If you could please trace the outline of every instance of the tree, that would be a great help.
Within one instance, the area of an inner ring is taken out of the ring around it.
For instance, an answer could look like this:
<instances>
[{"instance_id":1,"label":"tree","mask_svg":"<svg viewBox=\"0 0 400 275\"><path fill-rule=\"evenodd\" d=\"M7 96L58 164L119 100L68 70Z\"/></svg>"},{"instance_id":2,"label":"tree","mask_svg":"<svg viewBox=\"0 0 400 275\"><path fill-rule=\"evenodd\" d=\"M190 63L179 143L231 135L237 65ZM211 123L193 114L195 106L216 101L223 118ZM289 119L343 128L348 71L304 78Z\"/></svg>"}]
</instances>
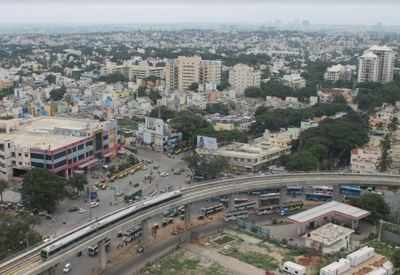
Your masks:
<instances>
[{"instance_id":1,"label":"tree","mask_svg":"<svg viewBox=\"0 0 400 275\"><path fill-rule=\"evenodd\" d=\"M391 166L392 162L392 160L389 152L391 147L391 143L390 136L388 135L386 135L384 139L381 142L381 148L382 150L381 159L378 165L379 171L381 172L385 172Z\"/></svg>"},{"instance_id":2,"label":"tree","mask_svg":"<svg viewBox=\"0 0 400 275\"><path fill-rule=\"evenodd\" d=\"M393 264L396 269L400 269L400 249L398 248L397 248L392 255L391 260Z\"/></svg>"},{"instance_id":3,"label":"tree","mask_svg":"<svg viewBox=\"0 0 400 275\"><path fill-rule=\"evenodd\" d=\"M8 182L3 180L0 180L0 198L2 203L3 199L3 195L4 191L8 188Z\"/></svg>"},{"instance_id":4,"label":"tree","mask_svg":"<svg viewBox=\"0 0 400 275\"><path fill-rule=\"evenodd\" d=\"M47 80L49 84L55 84L56 82L56 76L53 74L48 74L45 79L46 80Z\"/></svg>"},{"instance_id":5,"label":"tree","mask_svg":"<svg viewBox=\"0 0 400 275\"><path fill-rule=\"evenodd\" d=\"M193 82L193 84L192 82L188 88L188 90L192 91L197 92L199 88L199 84L195 82Z\"/></svg>"},{"instance_id":6,"label":"tree","mask_svg":"<svg viewBox=\"0 0 400 275\"><path fill-rule=\"evenodd\" d=\"M147 96L146 87L142 86L140 86L137 91L137 96L139 97L143 97Z\"/></svg>"},{"instance_id":7,"label":"tree","mask_svg":"<svg viewBox=\"0 0 400 275\"><path fill-rule=\"evenodd\" d=\"M216 178L224 171L229 167L228 161L225 158L217 156L204 156L194 153L185 159L194 176L204 179L212 179Z\"/></svg>"},{"instance_id":8,"label":"tree","mask_svg":"<svg viewBox=\"0 0 400 275\"><path fill-rule=\"evenodd\" d=\"M290 171L310 171L317 170L319 165L319 161L318 160L311 152L305 151L300 151L302 152L295 153L289 157L286 168Z\"/></svg>"},{"instance_id":9,"label":"tree","mask_svg":"<svg viewBox=\"0 0 400 275\"><path fill-rule=\"evenodd\" d=\"M109 75L102 76L98 79L101 81L104 81L108 83L108 84L120 82L128 82L129 80L125 75L119 72L114 72L116 73L107 74Z\"/></svg>"},{"instance_id":10,"label":"tree","mask_svg":"<svg viewBox=\"0 0 400 275\"><path fill-rule=\"evenodd\" d=\"M194 137L196 137L198 131L201 129L207 128L211 126L212 127L203 117L199 115L189 111L182 111L177 114L175 118L171 120L170 125L179 132L182 132L184 140L192 142L194 141Z\"/></svg>"},{"instance_id":11,"label":"tree","mask_svg":"<svg viewBox=\"0 0 400 275\"><path fill-rule=\"evenodd\" d=\"M63 87L54 89L50 91L50 99L54 101L58 101L62 99L63 98L65 93L66 93L66 89L63 85Z\"/></svg>"},{"instance_id":12,"label":"tree","mask_svg":"<svg viewBox=\"0 0 400 275\"><path fill-rule=\"evenodd\" d=\"M32 227L33 223L32 219L28 216L19 216L3 214L0 214L0 261L8 256L12 255L19 251L23 250L40 242L41 240L40 234L34 231Z\"/></svg>"},{"instance_id":13,"label":"tree","mask_svg":"<svg viewBox=\"0 0 400 275\"><path fill-rule=\"evenodd\" d=\"M370 214L367 218L368 221L374 224L378 223L380 219L385 219L390 213L390 209L389 207L384 200L383 196L379 194L369 192L362 195L358 198L353 199L349 202L353 205L366 210L370 212Z\"/></svg>"},{"instance_id":14,"label":"tree","mask_svg":"<svg viewBox=\"0 0 400 275\"><path fill-rule=\"evenodd\" d=\"M152 109L152 110L149 115L150 117L159 118L163 119L165 121L173 118L176 116L176 112L173 110L168 109L166 106L159 106Z\"/></svg>"},{"instance_id":15,"label":"tree","mask_svg":"<svg viewBox=\"0 0 400 275\"><path fill-rule=\"evenodd\" d=\"M335 168L348 165L350 160L351 150L361 146L368 142L368 124L367 117L362 117L355 113L351 113L341 119L331 120L327 120L323 122L317 127L311 128L301 133L296 150L295 154L290 156L287 164L289 170L298 170L303 171L306 169L312 170L317 168L320 169L326 169ZM314 163L316 159L318 163ZM307 152L310 154L303 154ZM298 155L296 153L303 153Z\"/></svg>"},{"instance_id":16,"label":"tree","mask_svg":"<svg viewBox=\"0 0 400 275\"><path fill-rule=\"evenodd\" d=\"M87 178L85 175L80 174L76 174L68 180L67 183L69 185L77 191L77 193L84 191L85 187L88 183Z\"/></svg>"},{"instance_id":17,"label":"tree","mask_svg":"<svg viewBox=\"0 0 400 275\"><path fill-rule=\"evenodd\" d=\"M149 97L152 101L154 104L158 101L157 100L162 98L159 91L157 90L152 89L151 91L150 89Z\"/></svg>"},{"instance_id":18,"label":"tree","mask_svg":"<svg viewBox=\"0 0 400 275\"><path fill-rule=\"evenodd\" d=\"M210 103L206 105L206 112L210 114L213 114L218 113L222 115L228 115L229 113L229 108L226 104L220 103Z\"/></svg>"},{"instance_id":19,"label":"tree","mask_svg":"<svg viewBox=\"0 0 400 275\"><path fill-rule=\"evenodd\" d=\"M53 174L48 171L49 170L38 168L34 168L25 175L23 179L23 183L21 192L22 194L22 198L28 208L33 209L41 210L45 210L49 212L54 212L59 201L64 198L65 192L65 186L66 180L63 178Z\"/></svg>"}]
</instances>

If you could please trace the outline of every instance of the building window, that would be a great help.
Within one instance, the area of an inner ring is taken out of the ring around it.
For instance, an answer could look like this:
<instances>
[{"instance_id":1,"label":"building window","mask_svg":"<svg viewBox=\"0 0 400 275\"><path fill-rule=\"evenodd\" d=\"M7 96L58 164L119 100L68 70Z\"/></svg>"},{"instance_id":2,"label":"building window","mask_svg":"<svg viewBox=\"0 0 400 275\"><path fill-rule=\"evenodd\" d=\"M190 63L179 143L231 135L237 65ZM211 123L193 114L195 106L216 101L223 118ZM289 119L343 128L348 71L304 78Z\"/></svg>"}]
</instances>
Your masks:
<instances>
[{"instance_id":1,"label":"building window","mask_svg":"<svg viewBox=\"0 0 400 275\"><path fill-rule=\"evenodd\" d=\"M32 162L31 165L33 167L40 168L44 168L44 164L42 163Z\"/></svg>"},{"instance_id":2,"label":"building window","mask_svg":"<svg viewBox=\"0 0 400 275\"><path fill-rule=\"evenodd\" d=\"M31 153L31 158L34 159L43 159L44 157L44 155L35 153ZM13 157L15 157L15 153L13 151L12 155L13 153Z\"/></svg>"},{"instance_id":3,"label":"building window","mask_svg":"<svg viewBox=\"0 0 400 275\"><path fill-rule=\"evenodd\" d=\"M84 149L84 144L80 144L79 146L78 144L78 150L80 150Z\"/></svg>"},{"instance_id":4,"label":"building window","mask_svg":"<svg viewBox=\"0 0 400 275\"><path fill-rule=\"evenodd\" d=\"M66 164L66 160L62 160L64 161L61 161L57 163L54 164L54 168L57 168L65 165Z\"/></svg>"},{"instance_id":5,"label":"building window","mask_svg":"<svg viewBox=\"0 0 400 275\"><path fill-rule=\"evenodd\" d=\"M66 155L66 151L61 151L63 152L60 152L54 155L54 158L55 160L63 157Z\"/></svg>"},{"instance_id":6,"label":"building window","mask_svg":"<svg viewBox=\"0 0 400 275\"><path fill-rule=\"evenodd\" d=\"M81 160L83 160L85 158L85 154L80 154L82 155L79 155L78 159Z\"/></svg>"}]
</instances>

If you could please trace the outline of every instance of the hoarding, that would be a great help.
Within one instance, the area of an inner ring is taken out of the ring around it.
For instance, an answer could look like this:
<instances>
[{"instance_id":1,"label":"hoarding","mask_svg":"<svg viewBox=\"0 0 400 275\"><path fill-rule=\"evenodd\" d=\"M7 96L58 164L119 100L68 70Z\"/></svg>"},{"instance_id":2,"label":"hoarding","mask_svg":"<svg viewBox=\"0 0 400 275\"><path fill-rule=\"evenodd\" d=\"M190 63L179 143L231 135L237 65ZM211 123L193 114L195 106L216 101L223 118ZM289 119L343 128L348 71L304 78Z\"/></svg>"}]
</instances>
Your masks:
<instances>
[{"instance_id":1,"label":"hoarding","mask_svg":"<svg viewBox=\"0 0 400 275\"><path fill-rule=\"evenodd\" d=\"M197 148L200 149L213 150L217 150L218 148L217 139L215 138L203 136L197 136Z\"/></svg>"}]
</instances>

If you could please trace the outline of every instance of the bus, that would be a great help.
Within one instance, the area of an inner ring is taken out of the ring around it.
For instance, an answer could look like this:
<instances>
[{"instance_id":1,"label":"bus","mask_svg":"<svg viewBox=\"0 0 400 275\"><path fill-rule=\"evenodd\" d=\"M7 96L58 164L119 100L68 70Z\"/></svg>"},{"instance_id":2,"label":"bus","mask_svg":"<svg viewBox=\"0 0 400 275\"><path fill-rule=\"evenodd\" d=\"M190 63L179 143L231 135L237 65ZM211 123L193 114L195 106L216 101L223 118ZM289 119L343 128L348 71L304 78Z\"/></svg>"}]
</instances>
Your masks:
<instances>
[{"instance_id":1,"label":"bus","mask_svg":"<svg viewBox=\"0 0 400 275\"><path fill-rule=\"evenodd\" d=\"M356 198L354 197L359 197L361 194L361 190L360 186L350 185L342 185L340 188L340 194L345 195L347 197Z\"/></svg>"},{"instance_id":2,"label":"bus","mask_svg":"<svg viewBox=\"0 0 400 275\"><path fill-rule=\"evenodd\" d=\"M255 201L250 201L241 203L238 204L234 204L233 206L234 210L245 210L252 209L256 208L257 204L257 202Z\"/></svg>"},{"instance_id":3,"label":"bus","mask_svg":"<svg viewBox=\"0 0 400 275\"><path fill-rule=\"evenodd\" d=\"M295 196L302 195L304 193L304 189L303 186L297 185L293 185L291 186L287 186L286 191L288 196L289 195L295 197Z\"/></svg>"},{"instance_id":4,"label":"bus","mask_svg":"<svg viewBox=\"0 0 400 275\"><path fill-rule=\"evenodd\" d=\"M333 199L333 195L328 193L324 193L314 192L312 193L307 193L305 194L305 198L306 200L315 201L328 201Z\"/></svg>"},{"instance_id":5,"label":"bus","mask_svg":"<svg viewBox=\"0 0 400 275\"><path fill-rule=\"evenodd\" d=\"M320 193L333 193L333 191L334 191L332 186L326 186L320 185L322 186L312 186L313 192Z\"/></svg>"},{"instance_id":6,"label":"bus","mask_svg":"<svg viewBox=\"0 0 400 275\"><path fill-rule=\"evenodd\" d=\"M263 189L255 190L248 192L249 195L253 195L255 196L271 193L280 193L280 189L278 188L269 188L267 189Z\"/></svg>"},{"instance_id":7,"label":"bus","mask_svg":"<svg viewBox=\"0 0 400 275\"><path fill-rule=\"evenodd\" d=\"M287 208L290 211L302 209L304 205L304 202L300 200L296 201L291 201L283 203L282 206L283 208Z\"/></svg>"},{"instance_id":8,"label":"bus","mask_svg":"<svg viewBox=\"0 0 400 275\"><path fill-rule=\"evenodd\" d=\"M238 220L236 219L243 219L248 218L248 211L244 210L240 211L234 211L226 212L224 215L224 219L226 222Z\"/></svg>"},{"instance_id":9,"label":"bus","mask_svg":"<svg viewBox=\"0 0 400 275\"><path fill-rule=\"evenodd\" d=\"M280 206L278 205L271 205L266 207L257 209L256 215L268 215L272 214L277 213L280 211Z\"/></svg>"},{"instance_id":10,"label":"bus","mask_svg":"<svg viewBox=\"0 0 400 275\"><path fill-rule=\"evenodd\" d=\"M142 235L142 227L140 226L136 226L132 228L127 230L123 235L125 237L132 238L130 239L135 240L141 237Z\"/></svg>"},{"instance_id":11,"label":"bus","mask_svg":"<svg viewBox=\"0 0 400 275\"><path fill-rule=\"evenodd\" d=\"M205 216L211 215L221 211L225 208L224 207L222 203L212 206L204 208L201 209L202 214Z\"/></svg>"},{"instance_id":12,"label":"bus","mask_svg":"<svg viewBox=\"0 0 400 275\"><path fill-rule=\"evenodd\" d=\"M98 254L99 250L99 246L97 243L96 245L90 246L88 248L88 255L92 257L96 256ZM101 241L105 247L105 250L108 251L111 247L111 240L110 238L106 238Z\"/></svg>"}]
</instances>

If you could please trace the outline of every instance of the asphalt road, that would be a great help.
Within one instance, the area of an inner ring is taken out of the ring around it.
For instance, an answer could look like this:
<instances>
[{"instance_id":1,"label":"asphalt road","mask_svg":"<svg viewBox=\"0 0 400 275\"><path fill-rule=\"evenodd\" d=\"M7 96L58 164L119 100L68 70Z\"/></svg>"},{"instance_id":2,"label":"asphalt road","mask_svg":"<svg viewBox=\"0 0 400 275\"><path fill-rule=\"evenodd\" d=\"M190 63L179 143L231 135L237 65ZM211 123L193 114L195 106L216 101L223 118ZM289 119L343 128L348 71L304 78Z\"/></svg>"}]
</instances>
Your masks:
<instances>
[{"instance_id":1,"label":"asphalt road","mask_svg":"<svg viewBox=\"0 0 400 275\"><path fill-rule=\"evenodd\" d=\"M109 189L105 190L98 190L98 194L100 201L99 206L90 209L85 201L84 194L80 198L76 200L67 199L61 202L53 216L54 220L48 220L42 217L40 223L35 227L39 232L52 238L68 231L91 220L93 218L102 216L109 212L116 210L126 205L123 199L123 195L134 192L140 189L144 190L142 195L147 196L154 192L171 189L175 190L184 186L187 179L186 174L178 175L174 175L170 169L177 169L186 168L185 162L178 157L170 158L163 154L146 150L139 150L137 155L140 159L147 160L152 160L154 164L146 165L147 171L140 171L134 174L115 181L112 184L114 190ZM68 209L75 206L87 210L83 213L75 212L68 212ZM151 184L144 181L144 177L149 174L152 170L154 179ZM169 173L169 177L161 177L157 171L165 171ZM98 179L89 178L89 183L94 184ZM153 169L154 165L158 165L159 169ZM138 182L139 187L133 187ZM118 193L122 194L121 196L117 196ZM132 182L131 186L128 182Z\"/></svg>"}]
</instances>

